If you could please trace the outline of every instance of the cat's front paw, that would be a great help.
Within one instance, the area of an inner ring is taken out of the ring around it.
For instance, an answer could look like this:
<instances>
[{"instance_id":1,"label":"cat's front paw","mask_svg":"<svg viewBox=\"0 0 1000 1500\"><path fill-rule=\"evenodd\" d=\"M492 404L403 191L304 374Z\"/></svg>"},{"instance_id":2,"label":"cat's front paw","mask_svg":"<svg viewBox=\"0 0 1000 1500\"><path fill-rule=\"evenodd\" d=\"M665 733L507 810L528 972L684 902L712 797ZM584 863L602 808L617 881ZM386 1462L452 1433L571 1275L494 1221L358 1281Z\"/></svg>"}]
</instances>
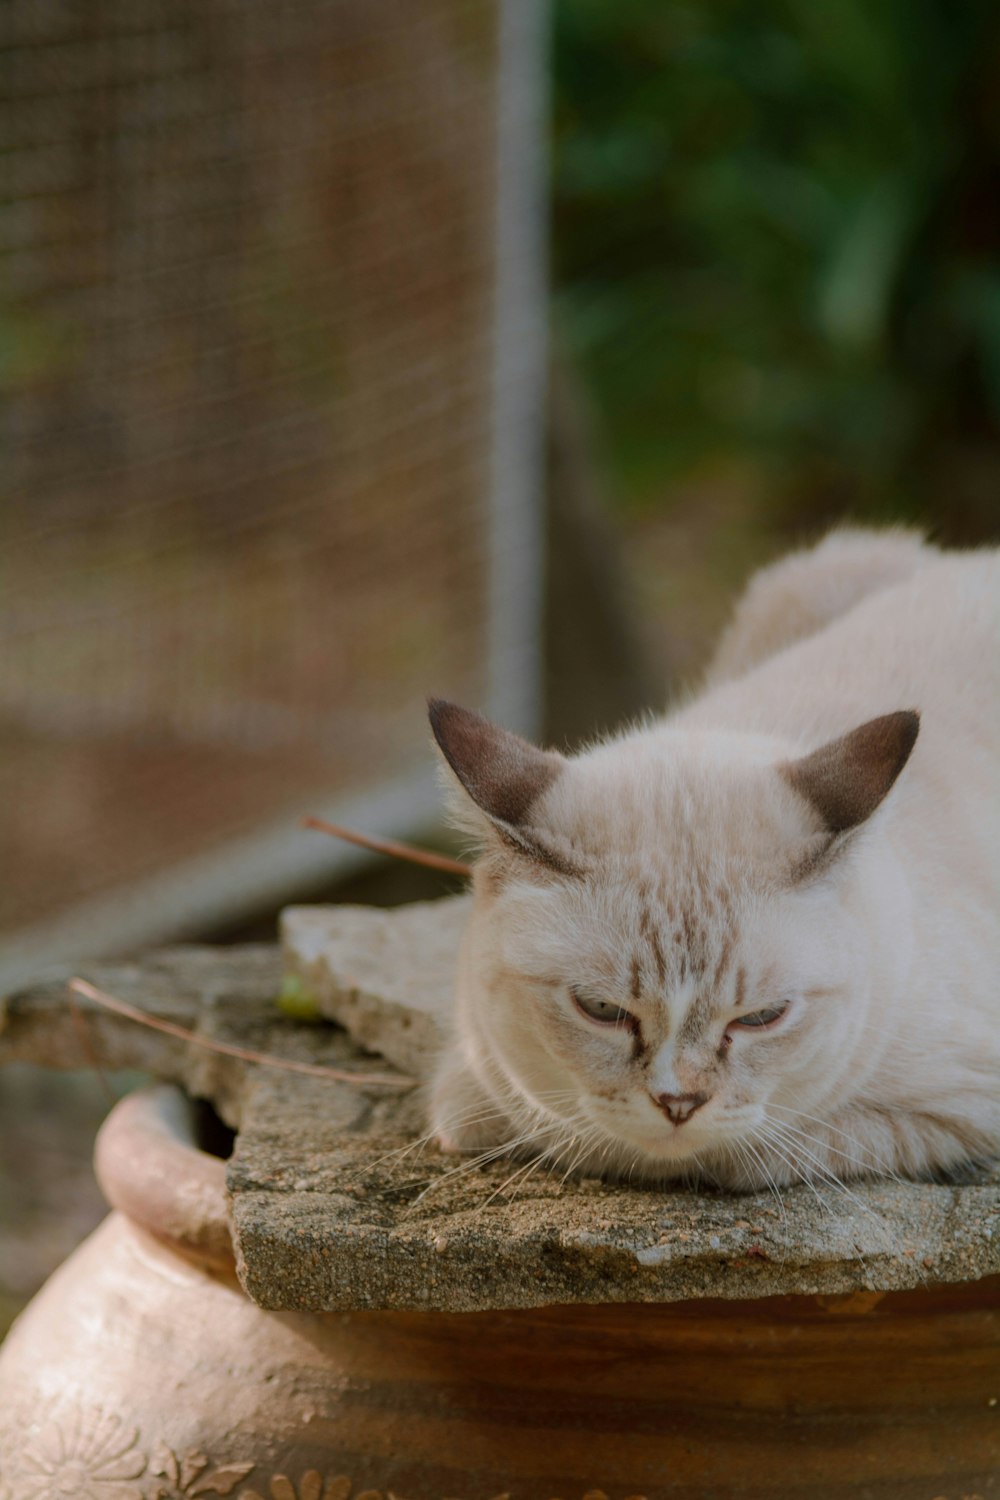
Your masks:
<instances>
[{"instance_id":1,"label":"cat's front paw","mask_svg":"<svg viewBox=\"0 0 1000 1500\"><path fill-rule=\"evenodd\" d=\"M457 1052L444 1054L432 1085L430 1107L430 1123L437 1144L442 1151L451 1154L473 1154L487 1150L509 1138L512 1127L504 1111L498 1108Z\"/></svg>"},{"instance_id":2,"label":"cat's front paw","mask_svg":"<svg viewBox=\"0 0 1000 1500\"><path fill-rule=\"evenodd\" d=\"M445 1125L435 1135L435 1147L449 1157L467 1157L478 1151L484 1151L489 1143L485 1142L478 1131L451 1130Z\"/></svg>"}]
</instances>

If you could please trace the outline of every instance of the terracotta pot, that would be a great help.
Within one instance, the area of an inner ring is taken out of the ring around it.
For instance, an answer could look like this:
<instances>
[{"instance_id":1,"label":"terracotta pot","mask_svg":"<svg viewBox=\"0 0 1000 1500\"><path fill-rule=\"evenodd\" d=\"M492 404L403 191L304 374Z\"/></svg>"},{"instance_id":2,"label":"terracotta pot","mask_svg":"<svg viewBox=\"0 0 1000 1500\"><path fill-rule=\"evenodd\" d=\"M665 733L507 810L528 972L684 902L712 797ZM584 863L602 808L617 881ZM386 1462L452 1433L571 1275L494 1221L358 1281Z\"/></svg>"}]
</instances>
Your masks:
<instances>
[{"instance_id":1,"label":"terracotta pot","mask_svg":"<svg viewBox=\"0 0 1000 1500\"><path fill-rule=\"evenodd\" d=\"M710 1500L863 1500L954 1500L1000 1493L1000 1285L995 1281L883 1296L598 1307L460 1315L382 1313L309 1315L265 1313L247 1300L236 1281L229 1244L222 1162L195 1146L190 1111L177 1091L158 1087L119 1104L98 1141L97 1170L115 1211L53 1278L18 1321L0 1355L0 1495L5 1500L161 1500L220 1495L281 1500L447 1500L486 1500L505 1492L515 1500L682 1496Z\"/></svg>"}]
</instances>

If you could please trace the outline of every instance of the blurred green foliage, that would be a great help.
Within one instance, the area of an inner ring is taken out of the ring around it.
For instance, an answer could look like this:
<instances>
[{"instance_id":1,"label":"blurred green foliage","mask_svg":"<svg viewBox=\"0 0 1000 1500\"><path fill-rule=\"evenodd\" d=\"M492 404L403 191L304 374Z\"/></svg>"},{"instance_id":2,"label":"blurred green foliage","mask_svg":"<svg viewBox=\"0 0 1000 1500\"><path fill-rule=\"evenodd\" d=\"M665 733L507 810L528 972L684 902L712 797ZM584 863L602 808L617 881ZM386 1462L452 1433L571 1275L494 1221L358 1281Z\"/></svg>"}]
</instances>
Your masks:
<instances>
[{"instance_id":1,"label":"blurred green foliage","mask_svg":"<svg viewBox=\"0 0 1000 1500\"><path fill-rule=\"evenodd\" d=\"M997 531L1000 517L1000 5L984 0L555 0L554 265L560 332L581 364L602 415L619 494L633 506L662 498L680 474L719 458L766 467L777 505L808 512L820 523L847 512L868 519L923 518L949 541L975 540Z\"/></svg>"}]
</instances>

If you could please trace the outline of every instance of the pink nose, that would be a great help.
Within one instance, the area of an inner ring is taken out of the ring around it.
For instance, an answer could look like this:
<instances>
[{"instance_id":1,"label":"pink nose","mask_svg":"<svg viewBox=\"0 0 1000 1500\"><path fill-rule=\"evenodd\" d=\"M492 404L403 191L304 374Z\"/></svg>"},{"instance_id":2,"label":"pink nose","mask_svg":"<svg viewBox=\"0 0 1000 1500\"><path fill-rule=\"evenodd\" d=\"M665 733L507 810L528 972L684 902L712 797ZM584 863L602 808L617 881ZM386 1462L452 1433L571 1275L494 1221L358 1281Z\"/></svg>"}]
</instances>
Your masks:
<instances>
[{"instance_id":1,"label":"pink nose","mask_svg":"<svg viewBox=\"0 0 1000 1500\"><path fill-rule=\"evenodd\" d=\"M682 1095L663 1094L653 1096L654 1102L675 1125L683 1124L691 1115L707 1101L708 1095L702 1093Z\"/></svg>"}]
</instances>

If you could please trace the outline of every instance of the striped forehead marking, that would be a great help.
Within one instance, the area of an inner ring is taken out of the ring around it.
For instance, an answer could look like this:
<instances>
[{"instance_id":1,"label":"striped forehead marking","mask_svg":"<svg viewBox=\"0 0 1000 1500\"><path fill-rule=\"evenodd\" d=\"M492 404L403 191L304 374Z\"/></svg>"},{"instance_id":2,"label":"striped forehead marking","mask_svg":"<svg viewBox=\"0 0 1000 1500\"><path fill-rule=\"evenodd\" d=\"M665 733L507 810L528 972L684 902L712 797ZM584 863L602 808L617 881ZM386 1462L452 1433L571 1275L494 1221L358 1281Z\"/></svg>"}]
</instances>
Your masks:
<instances>
[{"instance_id":1,"label":"striped forehead marking","mask_svg":"<svg viewBox=\"0 0 1000 1500\"><path fill-rule=\"evenodd\" d=\"M661 986L665 984L667 976L667 965L656 923L649 906L644 903L641 909L639 924L640 933L650 950L655 967L658 981Z\"/></svg>"}]
</instances>

